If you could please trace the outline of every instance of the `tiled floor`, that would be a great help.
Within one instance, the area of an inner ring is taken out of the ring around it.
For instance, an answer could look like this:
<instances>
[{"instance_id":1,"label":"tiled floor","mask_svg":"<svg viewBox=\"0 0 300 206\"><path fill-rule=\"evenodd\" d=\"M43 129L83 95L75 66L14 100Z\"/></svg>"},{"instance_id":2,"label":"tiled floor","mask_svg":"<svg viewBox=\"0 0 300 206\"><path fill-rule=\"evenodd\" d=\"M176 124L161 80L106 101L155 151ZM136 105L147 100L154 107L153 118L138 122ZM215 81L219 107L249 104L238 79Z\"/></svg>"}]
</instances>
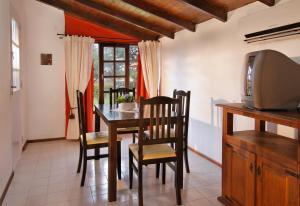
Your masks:
<instances>
[{"instance_id":1,"label":"tiled floor","mask_svg":"<svg viewBox=\"0 0 300 206\"><path fill-rule=\"evenodd\" d=\"M80 187L80 181L81 175L76 173L79 146L78 142L66 141L58 141L29 144L27 148L23 153L15 171L15 175L5 199L3 205L8 206L66 206L117 205L137 205L137 178L134 174L133 190L129 190L128 175L128 145L132 139L126 138L122 143L122 180L118 182L118 191L117 202L111 203L107 203L107 159L102 159L99 161L89 161L88 166L85 187ZM182 191L183 205L196 206L220 206L216 199L220 194L221 186L221 169L213 164L191 152L189 157L190 161L191 174L184 174L184 188ZM168 167L167 174L166 184L162 185L160 180L155 178L155 166L144 167L144 205L149 205L154 206L159 205L163 206L176 205L175 191L174 186L174 173Z\"/></svg>"}]
</instances>

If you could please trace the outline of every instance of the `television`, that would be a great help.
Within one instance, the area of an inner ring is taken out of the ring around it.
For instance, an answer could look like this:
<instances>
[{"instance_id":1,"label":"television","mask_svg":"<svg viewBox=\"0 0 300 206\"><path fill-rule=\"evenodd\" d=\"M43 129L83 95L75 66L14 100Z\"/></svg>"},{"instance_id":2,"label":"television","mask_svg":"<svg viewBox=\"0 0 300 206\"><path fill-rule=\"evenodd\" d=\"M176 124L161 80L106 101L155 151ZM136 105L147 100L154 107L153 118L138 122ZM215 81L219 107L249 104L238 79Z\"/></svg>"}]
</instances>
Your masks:
<instances>
[{"instance_id":1,"label":"television","mask_svg":"<svg viewBox=\"0 0 300 206\"><path fill-rule=\"evenodd\" d=\"M260 51L252 52L246 55L246 62L244 68L243 82L242 101L247 107L262 110L288 110L297 109L300 101L300 65L285 55L277 51L271 50L264 50Z\"/></svg>"}]
</instances>

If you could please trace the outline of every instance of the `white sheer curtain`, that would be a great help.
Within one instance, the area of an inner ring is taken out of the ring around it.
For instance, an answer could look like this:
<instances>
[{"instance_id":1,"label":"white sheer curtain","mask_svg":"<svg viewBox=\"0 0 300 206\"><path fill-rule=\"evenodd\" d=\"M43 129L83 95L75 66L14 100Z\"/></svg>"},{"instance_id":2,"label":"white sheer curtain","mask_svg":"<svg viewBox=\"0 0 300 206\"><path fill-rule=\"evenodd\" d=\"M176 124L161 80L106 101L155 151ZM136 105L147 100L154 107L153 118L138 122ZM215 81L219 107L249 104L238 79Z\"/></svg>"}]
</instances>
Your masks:
<instances>
[{"instance_id":1,"label":"white sheer curtain","mask_svg":"<svg viewBox=\"0 0 300 206\"><path fill-rule=\"evenodd\" d=\"M144 79L146 88L150 98L158 95L159 93L160 85L160 81L161 59L161 43L157 41L143 41L138 43L139 51L140 53L141 63Z\"/></svg>"},{"instance_id":2,"label":"white sheer curtain","mask_svg":"<svg viewBox=\"0 0 300 206\"><path fill-rule=\"evenodd\" d=\"M65 39L65 60L67 88L69 97L70 105L72 112L76 117L72 119L69 119L67 131L67 139L78 139L79 135L78 117L77 107L76 90L79 90L84 93L88 84L91 74L93 59L93 45L95 40L88 37L68 36Z\"/></svg>"}]
</instances>

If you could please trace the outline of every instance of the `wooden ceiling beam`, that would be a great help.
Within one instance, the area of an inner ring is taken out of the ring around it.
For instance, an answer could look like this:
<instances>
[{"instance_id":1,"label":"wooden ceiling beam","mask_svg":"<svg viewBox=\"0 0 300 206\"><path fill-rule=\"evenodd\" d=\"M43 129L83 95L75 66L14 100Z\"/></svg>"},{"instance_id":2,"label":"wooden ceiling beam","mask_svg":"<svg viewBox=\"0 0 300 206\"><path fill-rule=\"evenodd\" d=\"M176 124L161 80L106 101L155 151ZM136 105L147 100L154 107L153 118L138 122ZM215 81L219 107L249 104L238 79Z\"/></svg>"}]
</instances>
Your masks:
<instances>
[{"instance_id":1,"label":"wooden ceiling beam","mask_svg":"<svg viewBox=\"0 0 300 206\"><path fill-rule=\"evenodd\" d=\"M122 0L125 2L133 6L152 14L169 21L189 30L194 32L195 30L195 23L189 21L174 15L173 14L155 6L146 2L139 0Z\"/></svg>"},{"instance_id":2,"label":"wooden ceiling beam","mask_svg":"<svg viewBox=\"0 0 300 206\"><path fill-rule=\"evenodd\" d=\"M74 1L66 0L36 0L38 1L63 10L67 13L78 18L83 19L85 20L96 24L116 31L130 36L135 37L140 40L157 40L159 36L153 33L126 22L119 20L108 15L101 14L100 12L95 12L90 9L91 8L86 8L80 4Z\"/></svg>"},{"instance_id":3,"label":"wooden ceiling beam","mask_svg":"<svg viewBox=\"0 0 300 206\"><path fill-rule=\"evenodd\" d=\"M275 0L258 0L261 2L269 6L274 6L275 4Z\"/></svg>"},{"instance_id":4,"label":"wooden ceiling beam","mask_svg":"<svg viewBox=\"0 0 300 206\"><path fill-rule=\"evenodd\" d=\"M130 23L137 25L146 29L162 35L165 36L170 37L168 38L174 39L174 31L170 31L170 30L165 28L161 26L156 25L148 22L140 18L137 18L129 15L124 12L121 11L113 8L110 8L107 6L98 1L90 0L76 0L81 3L85 5L96 9L107 14L118 18L122 20L124 20Z\"/></svg>"},{"instance_id":5,"label":"wooden ceiling beam","mask_svg":"<svg viewBox=\"0 0 300 206\"><path fill-rule=\"evenodd\" d=\"M221 21L226 22L227 20L227 11L225 8L219 7L213 4L206 0L180 0L183 2L193 6L194 7L208 14L213 16L215 18Z\"/></svg>"}]
</instances>

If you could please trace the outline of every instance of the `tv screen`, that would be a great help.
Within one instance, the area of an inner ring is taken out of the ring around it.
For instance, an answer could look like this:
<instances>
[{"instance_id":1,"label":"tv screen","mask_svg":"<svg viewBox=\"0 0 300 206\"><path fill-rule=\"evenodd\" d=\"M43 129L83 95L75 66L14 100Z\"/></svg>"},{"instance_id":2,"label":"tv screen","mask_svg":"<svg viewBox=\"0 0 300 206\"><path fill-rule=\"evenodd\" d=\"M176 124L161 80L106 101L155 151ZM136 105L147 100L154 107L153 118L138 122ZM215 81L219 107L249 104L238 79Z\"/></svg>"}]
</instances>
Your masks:
<instances>
[{"instance_id":1,"label":"tv screen","mask_svg":"<svg viewBox=\"0 0 300 206\"><path fill-rule=\"evenodd\" d=\"M252 96L253 94L253 80L254 66L255 56L250 56L248 60L247 72L246 79L246 96Z\"/></svg>"}]
</instances>

